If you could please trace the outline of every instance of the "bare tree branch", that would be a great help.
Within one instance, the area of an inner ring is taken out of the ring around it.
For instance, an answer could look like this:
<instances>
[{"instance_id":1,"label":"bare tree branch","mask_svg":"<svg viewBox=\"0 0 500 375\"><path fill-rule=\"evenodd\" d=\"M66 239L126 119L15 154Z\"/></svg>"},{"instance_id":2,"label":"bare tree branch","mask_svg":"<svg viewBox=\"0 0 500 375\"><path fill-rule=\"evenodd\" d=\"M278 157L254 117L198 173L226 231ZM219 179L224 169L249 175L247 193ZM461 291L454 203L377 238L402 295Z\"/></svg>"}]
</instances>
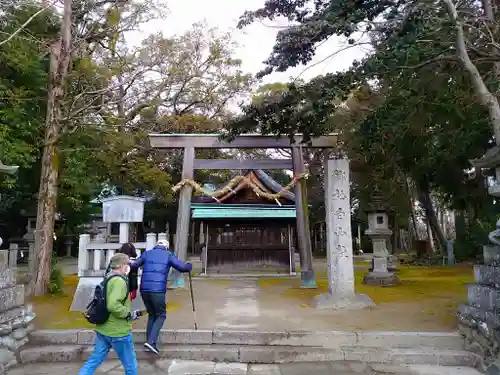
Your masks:
<instances>
[{"instance_id":1,"label":"bare tree branch","mask_svg":"<svg viewBox=\"0 0 500 375\"><path fill-rule=\"evenodd\" d=\"M464 67L468 73L472 82L474 88L482 105L483 105L488 109L497 145L500 145L500 106L495 96L490 92L481 76L479 71L476 66L471 60L468 53L464 33L463 26L459 18L457 10L452 0L442 0L444 3L449 14L450 18L455 25L456 31L456 44L458 55Z\"/></svg>"},{"instance_id":2,"label":"bare tree branch","mask_svg":"<svg viewBox=\"0 0 500 375\"><path fill-rule=\"evenodd\" d=\"M7 43L14 38L18 34L26 28L35 18L48 9L57 3L57 0L45 6L41 9L39 10L31 16L17 29L8 37L0 42L0 46L1 46L6 43Z\"/></svg>"}]
</instances>

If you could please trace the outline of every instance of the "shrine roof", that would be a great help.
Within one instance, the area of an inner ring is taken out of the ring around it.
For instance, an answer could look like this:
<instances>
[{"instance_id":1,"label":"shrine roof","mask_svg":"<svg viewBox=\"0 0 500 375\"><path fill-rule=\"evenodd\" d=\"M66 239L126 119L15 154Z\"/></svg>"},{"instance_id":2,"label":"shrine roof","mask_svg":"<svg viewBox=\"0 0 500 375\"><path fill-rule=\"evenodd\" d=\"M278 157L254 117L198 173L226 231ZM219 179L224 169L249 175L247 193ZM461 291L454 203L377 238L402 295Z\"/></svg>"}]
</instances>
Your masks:
<instances>
[{"instance_id":1,"label":"shrine roof","mask_svg":"<svg viewBox=\"0 0 500 375\"><path fill-rule=\"evenodd\" d=\"M17 166L9 166L2 163L2 161L0 161L0 173L11 175L17 172L17 171L19 167Z\"/></svg>"},{"instance_id":2,"label":"shrine roof","mask_svg":"<svg viewBox=\"0 0 500 375\"><path fill-rule=\"evenodd\" d=\"M294 205L281 206L257 204L219 204L191 203L192 213L191 215L192 219L216 219L239 218L250 219L267 218L296 219L296 211Z\"/></svg>"},{"instance_id":3,"label":"shrine roof","mask_svg":"<svg viewBox=\"0 0 500 375\"><path fill-rule=\"evenodd\" d=\"M262 190L268 193L273 194L279 193L284 187L262 170L257 169L255 170L247 170L243 175L249 179ZM247 181L242 180L237 186L233 187L232 191L225 195L217 198L219 202L223 202L229 198L235 195L240 191L248 186ZM295 194L289 191L283 191L281 200L283 200L282 204L295 204ZM210 197L197 197L192 201L202 203L215 203L216 201Z\"/></svg>"},{"instance_id":4,"label":"shrine roof","mask_svg":"<svg viewBox=\"0 0 500 375\"><path fill-rule=\"evenodd\" d=\"M282 190L283 186L276 181L262 170L252 170L255 174L261 181L264 185L274 193L278 193ZM295 202L295 194L289 191L284 191L282 194L285 199Z\"/></svg>"}]
</instances>

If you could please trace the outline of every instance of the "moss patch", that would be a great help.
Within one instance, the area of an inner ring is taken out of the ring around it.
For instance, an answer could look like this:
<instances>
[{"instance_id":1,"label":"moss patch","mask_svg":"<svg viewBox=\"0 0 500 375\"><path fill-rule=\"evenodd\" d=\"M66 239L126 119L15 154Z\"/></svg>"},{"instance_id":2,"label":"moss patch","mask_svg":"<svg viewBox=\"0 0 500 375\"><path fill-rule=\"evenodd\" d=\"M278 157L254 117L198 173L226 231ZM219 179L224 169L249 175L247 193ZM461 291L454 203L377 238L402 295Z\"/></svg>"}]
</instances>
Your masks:
<instances>
[{"instance_id":1,"label":"moss patch","mask_svg":"<svg viewBox=\"0 0 500 375\"><path fill-rule=\"evenodd\" d=\"M397 275L402 284L389 287L369 286L362 283L363 278L369 268L367 267L360 267L355 269L355 278L356 292L369 295L373 299L375 303L408 302L436 298L450 298L462 300L466 299L466 284L473 281L473 275L471 267L435 267L399 266ZM318 289L300 289L300 280L292 280L293 285L285 291L285 296L296 298L301 298L310 299L320 294L327 292L328 284L328 280L324 277L318 276L317 281ZM286 282L290 283L290 280L281 280L280 284L278 280L262 280L260 285L282 284Z\"/></svg>"},{"instance_id":2,"label":"moss patch","mask_svg":"<svg viewBox=\"0 0 500 375\"><path fill-rule=\"evenodd\" d=\"M368 294L376 303L403 302L413 302L421 300L436 299L445 299L457 303L465 300L467 295L467 290L466 285L473 281L473 275L472 268L454 267L455 268L441 267L410 267L400 266L398 276L402 284L391 287L384 287L368 286L361 283L365 272L356 272L356 289L358 293Z\"/></svg>"},{"instance_id":3,"label":"moss patch","mask_svg":"<svg viewBox=\"0 0 500 375\"><path fill-rule=\"evenodd\" d=\"M33 297L28 301L33 305L36 315L35 324L37 329L65 329L92 328L95 326L88 323L81 312L70 312L69 310L79 279L77 275L68 275L64 277L64 293L59 295L52 295L48 294L40 297ZM167 312L177 311L181 305L175 301L168 301L167 308Z\"/></svg>"},{"instance_id":4,"label":"moss patch","mask_svg":"<svg viewBox=\"0 0 500 375\"><path fill-rule=\"evenodd\" d=\"M467 283L473 282L473 274L471 266L439 267L399 266L397 275L402 284L389 287L369 286L362 283L363 277L367 273L369 265L355 267L355 284L357 293L366 294L379 306L386 304L418 304L421 313L444 323L449 324L456 320L455 313L460 302L466 301L467 293ZM283 297L298 300L300 307L309 306L315 296L328 292L328 282L326 277L317 276L318 289L300 289L300 280L262 280L259 284L263 287L280 284Z\"/></svg>"},{"instance_id":5,"label":"moss patch","mask_svg":"<svg viewBox=\"0 0 500 375\"><path fill-rule=\"evenodd\" d=\"M466 300L466 284L473 281L472 266L442 267L424 267L400 265L398 275L402 283L393 287L381 287L362 285L362 279L368 270L369 263L362 263L355 266L356 289L358 293L368 294L377 304L376 308L357 312L323 315L316 310L311 310L311 302L316 295L327 292L327 283L326 272L318 268L317 279L318 289L300 289L300 278L270 278L257 280L258 285L261 289L258 297L261 304L277 311L282 308L302 316L314 316L323 322L328 320L328 325L315 324L311 329L353 329L357 327L367 330L455 330L455 316L458 303ZM78 281L77 275L65 276L65 289L62 295L38 297L31 299L37 316L36 322L37 328L61 329L92 328L79 312L68 312ZM233 280L207 280L195 280L197 307L206 313L206 328L212 327L217 318L216 310L219 304L226 303L226 288ZM191 314L189 290L177 290L169 293L167 311L173 313L167 320L170 326L186 328L187 314ZM137 327L144 327L144 320L137 322Z\"/></svg>"},{"instance_id":6,"label":"moss patch","mask_svg":"<svg viewBox=\"0 0 500 375\"><path fill-rule=\"evenodd\" d=\"M273 279L275 278L266 278L264 279L260 279L257 281L257 285L261 288L265 288L271 286L283 285L284 284L290 281L288 280L290 279L279 278Z\"/></svg>"}]
</instances>

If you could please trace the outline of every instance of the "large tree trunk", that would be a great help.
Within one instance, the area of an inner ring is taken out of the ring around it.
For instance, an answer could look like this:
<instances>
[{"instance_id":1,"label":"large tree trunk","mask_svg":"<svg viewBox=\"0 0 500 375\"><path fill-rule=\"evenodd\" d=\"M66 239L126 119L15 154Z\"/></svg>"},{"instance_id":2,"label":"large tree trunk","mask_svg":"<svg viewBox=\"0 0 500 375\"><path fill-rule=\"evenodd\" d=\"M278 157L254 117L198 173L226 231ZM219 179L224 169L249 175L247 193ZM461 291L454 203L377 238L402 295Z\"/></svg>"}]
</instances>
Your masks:
<instances>
[{"instance_id":1,"label":"large tree trunk","mask_svg":"<svg viewBox=\"0 0 500 375\"><path fill-rule=\"evenodd\" d=\"M67 78L71 51L71 34L72 0L64 0L64 10L60 41L52 45L46 120L44 151L41 162L41 172L37 211L37 220L36 224L34 254L31 272L36 271L33 289L34 295L38 296L46 293L50 279L53 238L57 201L58 179L59 169L57 151L57 142L61 132L63 119L62 107L65 90L65 82Z\"/></svg>"},{"instance_id":2,"label":"large tree trunk","mask_svg":"<svg viewBox=\"0 0 500 375\"><path fill-rule=\"evenodd\" d=\"M52 123L47 125L45 139L53 144L45 146L42 158L42 167L39 192L38 196L37 217L35 236L35 244L34 249L36 256L32 268L36 273L35 283L33 291L35 296L46 294L46 289L50 279L54 226L56 211L58 179L57 151L55 141L58 134L58 130L56 124Z\"/></svg>"},{"instance_id":3,"label":"large tree trunk","mask_svg":"<svg viewBox=\"0 0 500 375\"><path fill-rule=\"evenodd\" d=\"M428 189L422 189L419 193L419 200L422 205L424 209L426 214L426 218L428 222L433 234L437 240L442 250L446 250L447 243L446 238L439 223L439 221L434 208L432 202Z\"/></svg>"},{"instance_id":4,"label":"large tree trunk","mask_svg":"<svg viewBox=\"0 0 500 375\"><path fill-rule=\"evenodd\" d=\"M408 195L409 202L410 214L412 222L414 235L414 239L418 241L420 238L418 230L417 222L415 212L415 204L413 190L411 187L411 181L409 178L405 178ZM409 232L412 233L411 229Z\"/></svg>"},{"instance_id":5,"label":"large tree trunk","mask_svg":"<svg viewBox=\"0 0 500 375\"><path fill-rule=\"evenodd\" d=\"M433 232L430 225L430 222L427 218L426 222L426 226L427 234L428 241L432 252L435 252L436 250L435 244L434 241Z\"/></svg>"},{"instance_id":6,"label":"large tree trunk","mask_svg":"<svg viewBox=\"0 0 500 375\"><path fill-rule=\"evenodd\" d=\"M464 210L458 210L456 211L455 220L455 230L456 242L461 243L465 241L466 235L466 229L467 231L466 225L465 214Z\"/></svg>"}]
</instances>

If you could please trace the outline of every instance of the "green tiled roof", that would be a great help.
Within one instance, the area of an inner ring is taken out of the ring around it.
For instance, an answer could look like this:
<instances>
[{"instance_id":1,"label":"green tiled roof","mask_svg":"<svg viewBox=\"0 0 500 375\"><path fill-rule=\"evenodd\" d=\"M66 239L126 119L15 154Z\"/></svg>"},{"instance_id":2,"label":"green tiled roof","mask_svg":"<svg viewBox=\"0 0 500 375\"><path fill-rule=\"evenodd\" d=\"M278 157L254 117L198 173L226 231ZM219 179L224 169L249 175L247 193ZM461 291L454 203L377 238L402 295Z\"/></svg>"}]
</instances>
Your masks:
<instances>
[{"instance_id":1,"label":"green tiled roof","mask_svg":"<svg viewBox=\"0 0 500 375\"><path fill-rule=\"evenodd\" d=\"M225 207L209 208L203 207L205 208L194 208L192 212L192 219L207 219L240 218L290 218L292 219L296 217L296 212L294 207L265 208L265 207L246 208L240 207Z\"/></svg>"}]
</instances>

